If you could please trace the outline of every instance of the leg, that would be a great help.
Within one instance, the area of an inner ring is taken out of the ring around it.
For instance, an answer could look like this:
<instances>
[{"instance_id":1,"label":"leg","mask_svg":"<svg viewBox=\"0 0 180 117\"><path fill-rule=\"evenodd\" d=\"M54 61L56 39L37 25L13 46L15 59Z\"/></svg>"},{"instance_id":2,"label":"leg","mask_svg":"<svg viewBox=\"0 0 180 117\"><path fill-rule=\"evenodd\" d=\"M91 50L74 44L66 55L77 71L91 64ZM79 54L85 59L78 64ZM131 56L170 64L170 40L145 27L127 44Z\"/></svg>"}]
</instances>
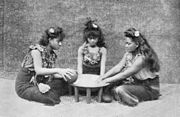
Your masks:
<instances>
[{"instance_id":1,"label":"leg","mask_svg":"<svg viewBox=\"0 0 180 117\"><path fill-rule=\"evenodd\" d=\"M129 93L128 92L125 88L124 86L120 86L116 88L115 89L114 93L115 92L116 101L117 99L120 103L122 101L124 103L130 106L134 106L138 104L139 101L137 97L136 96Z\"/></svg>"},{"instance_id":2,"label":"leg","mask_svg":"<svg viewBox=\"0 0 180 117\"><path fill-rule=\"evenodd\" d=\"M79 92L78 87L74 87L75 95L75 102L79 102Z\"/></svg>"},{"instance_id":3,"label":"leg","mask_svg":"<svg viewBox=\"0 0 180 117\"><path fill-rule=\"evenodd\" d=\"M63 95L68 94L68 86L67 82L66 82L62 79L58 79L54 78L51 82L47 83L51 88L51 90L55 92L57 94L58 98Z\"/></svg>"},{"instance_id":4,"label":"leg","mask_svg":"<svg viewBox=\"0 0 180 117\"><path fill-rule=\"evenodd\" d=\"M155 99L153 98L158 96L156 96L157 94L155 93L150 89L142 85L123 85L121 86L120 86L116 88L115 89L114 91L116 96L114 97L120 97L118 98L122 100L121 101L126 103L127 104L131 106L134 106L138 104L138 102L150 100L151 100Z\"/></svg>"},{"instance_id":5,"label":"leg","mask_svg":"<svg viewBox=\"0 0 180 117\"><path fill-rule=\"evenodd\" d=\"M55 92L49 91L48 92L43 94L43 93L40 92L37 86L32 86L34 87L30 87L26 89L20 94L19 95L21 98L26 99L30 101L34 101L46 104L55 105L53 104L58 104L60 103L60 99L57 99L55 94L53 93Z\"/></svg>"},{"instance_id":6,"label":"leg","mask_svg":"<svg viewBox=\"0 0 180 117\"><path fill-rule=\"evenodd\" d=\"M89 104L91 100L91 90L92 89L88 88L86 90L86 95L87 103Z\"/></svg>"},{"instance_id":7,"label":"leg","mask_svg":"<svg viewBox=\"0 0 180 117\"><path fill-rule=\"evenodd\" d=\"M102 96L103 88L102 86L99 90L98 95L98 102L101 102Z\"/></svg>"},{"instance_id":8,"label":"leg","mask_svg":"<svg viewBox=\"0 0 180 117\"><path fill-rule=\"evenodd\" d=\"M28 82L32 79L33 73L30 73L21 69L21 70L18 74L16 79L15 88L17 95L22 98L30 101L34 101L46 104L48 104L52 105L60 103L60 99L59 98L55 98L57 97L55 93L51 90L46 93L44 93L44 94L40 92L37 86L35 86L31 83Z\"/></svg>"},{"instance_id":9,"label":"leg","mask_svg":"<svg viewBox=\"0 0 180 117\"><path fill-rule=\"evenodd\" d=\"M112 86L113 85L104 87L104 90L102 96L102 101L106 103L111 103L113 99L112 98L111 90Z\"/></svg>"}]
</instances>

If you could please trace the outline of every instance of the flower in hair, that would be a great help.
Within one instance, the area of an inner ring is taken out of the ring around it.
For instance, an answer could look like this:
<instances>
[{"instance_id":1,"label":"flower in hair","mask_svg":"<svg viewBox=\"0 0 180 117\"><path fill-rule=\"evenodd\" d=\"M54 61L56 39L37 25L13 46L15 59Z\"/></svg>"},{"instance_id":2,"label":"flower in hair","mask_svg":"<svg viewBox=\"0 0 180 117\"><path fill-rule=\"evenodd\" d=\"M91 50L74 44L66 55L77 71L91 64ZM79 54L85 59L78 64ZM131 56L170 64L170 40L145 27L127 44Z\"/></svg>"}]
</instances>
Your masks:
<instances>
[{"instance_id":1,"label":"flower in hair","mask_svg":"<svg viewBox=\"0 0 180 117\"><path fill-rule=\"evenodd\" d=\"M56 31L52 28L50 28L49 31L50 33L54 33Z\"/></svg>"},{"instance_id":2,"label":"flower in hair","mask_svg":"<svg viewBox=\"0 0 180 117\"><path fill-rule=\"evenodd\" d=\"M141 34L140 33L139 31L135 31L134 35L136 36L134 37L137 37Z\"/></svg>"},{"instance_id":3,"label":"flower in hair","mask_svg":"<svg viewBox=\"0 0 180 117\"><path fill-rule=\"evenodd\" d=\"M93 28L97 28L98 26L96 24L92 23Z\"/></svg>"}]
</instances>

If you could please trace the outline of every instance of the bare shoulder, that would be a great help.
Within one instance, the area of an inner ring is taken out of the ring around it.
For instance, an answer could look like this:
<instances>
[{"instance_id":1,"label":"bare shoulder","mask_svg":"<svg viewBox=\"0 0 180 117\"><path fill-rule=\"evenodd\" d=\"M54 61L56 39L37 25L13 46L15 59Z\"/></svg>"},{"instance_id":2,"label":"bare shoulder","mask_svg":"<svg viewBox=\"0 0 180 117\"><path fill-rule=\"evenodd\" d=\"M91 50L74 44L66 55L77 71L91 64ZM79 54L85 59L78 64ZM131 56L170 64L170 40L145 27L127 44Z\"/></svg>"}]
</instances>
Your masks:
<instances>
[{"instance_id":1,"label":"bare shoulder","mask_svg":"<svg viewBox=\"0 0 180 117\"><path fill-rule=\"evenodd\" d=\"M126 60L128 58L129 54L128 52L125 52L122 58L122 59Z\"/></svg>"},{"instance_id":2,"label":"bare shoulder","mask_svg":"<svg viewBox=\"0 0 180 117\"><path fill-rule=\"evenodd\" d=\"M78 52L78 53L82 53L82 52L84 48L83 44L82 46L79 47Z\"/></svg>"},{"instance_id":3,"label":"bare shoulder","mask_svg":"<svg viewBox=\"0 0 180 117\"><path fill-rule=\"evenodd\" d=\"M100 50L101 53L106 53L107 51L108 50L104 47L101 47Z\"/></svg>"},{"instance_id":4,"label":"bare shoulder","mask_svg":"<svg viewBox=\"0 0 180 117\"><path fill-rule=\"evenodd\" d=\"M31 53L32 56L39 56L40 55L40 51L36 49L34 50L32 50Z\"/></svg>"},{"instance_id":5,"label":"bare shoulder","mask_svg":"<svg viewBox=\"0 0 180 117\"><path fill-rule=\"evenodd\" d=\"M140 56L137 57L134 63L134 64L139 65L144 65L145 63L145 57L140 55Z\"/></svg>"}]
</instances>

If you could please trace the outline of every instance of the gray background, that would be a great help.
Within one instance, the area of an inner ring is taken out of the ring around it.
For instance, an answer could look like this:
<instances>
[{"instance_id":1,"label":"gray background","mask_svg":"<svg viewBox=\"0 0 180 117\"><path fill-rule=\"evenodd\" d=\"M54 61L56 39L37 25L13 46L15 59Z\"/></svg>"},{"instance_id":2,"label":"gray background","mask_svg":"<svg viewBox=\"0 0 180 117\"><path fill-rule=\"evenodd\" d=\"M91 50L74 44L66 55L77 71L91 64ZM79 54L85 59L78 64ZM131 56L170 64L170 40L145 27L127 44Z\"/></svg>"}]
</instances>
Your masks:
<instances>
[{"instance_id":1,"label":"gray background","mask_svg":"<svg viewBox=\"0 0 180 117\"><path fill-rule=\"evenodd\" d=\"M179 38L180 26L180 0L0 0L0 77L8 79L15 79L15 75L20 67L20 64L26 52L29 45L38 41L43 31L50 26L58 25L64 28L66 35L62 48L57 52L59 56L58 63L61 67L68 67L76 69L77 63L77 52L78 48L82 43L82 33L86 19L86 17L91 17L98 20L98 23L104 32L108 48L107 63L107 70L119 62L124 52L123 41L123 32L130 27L134 27L141 31L146 37L159 56L161 63L161 73L160 71L161 82L168 83L180 83L180 58L180 42Z\"/></svg>"}]
</instances>

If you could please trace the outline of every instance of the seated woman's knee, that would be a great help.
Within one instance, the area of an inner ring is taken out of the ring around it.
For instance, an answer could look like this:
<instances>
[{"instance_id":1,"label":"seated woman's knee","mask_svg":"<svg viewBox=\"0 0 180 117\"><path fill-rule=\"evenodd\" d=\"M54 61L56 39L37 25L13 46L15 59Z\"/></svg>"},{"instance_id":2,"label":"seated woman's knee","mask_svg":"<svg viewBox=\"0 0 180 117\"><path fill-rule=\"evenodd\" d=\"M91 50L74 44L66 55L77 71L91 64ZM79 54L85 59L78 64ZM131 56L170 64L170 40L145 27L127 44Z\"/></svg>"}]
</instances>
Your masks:
<instances>
[{"instance_id":1,"label":"seated woman's knee","mask_svg":"<svg viewBox=\"0 0 180 117\"><path fill-rule=\"evenodd\" d=\"M116 93L120 93L121 94L125 93L125 91L124 86L119 86L114 89Z\"/></svg>"}]
</instances>

